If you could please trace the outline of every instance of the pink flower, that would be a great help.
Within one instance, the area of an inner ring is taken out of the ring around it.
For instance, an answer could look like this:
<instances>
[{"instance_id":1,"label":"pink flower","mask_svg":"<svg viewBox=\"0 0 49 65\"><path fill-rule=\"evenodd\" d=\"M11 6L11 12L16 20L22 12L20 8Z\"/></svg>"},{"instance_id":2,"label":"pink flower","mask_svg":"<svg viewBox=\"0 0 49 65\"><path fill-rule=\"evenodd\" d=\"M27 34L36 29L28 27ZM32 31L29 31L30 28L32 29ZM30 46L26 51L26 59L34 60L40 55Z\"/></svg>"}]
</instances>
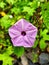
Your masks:
<instances>
[{"instance_id":1,"label":"pink flower","mask_svg":"<svg viewBox=\"0 0 49 65\"><path fill-rule=\"evenodd\" d=\"M11 40L14 46L19 46L28 47L32 47L34 44L35 39L37 32L37 28L33 25L24 19L20 19L20 20L13 25L13 26L9 28L9 34L11 38Z\"/></svg>"}]
</instances>

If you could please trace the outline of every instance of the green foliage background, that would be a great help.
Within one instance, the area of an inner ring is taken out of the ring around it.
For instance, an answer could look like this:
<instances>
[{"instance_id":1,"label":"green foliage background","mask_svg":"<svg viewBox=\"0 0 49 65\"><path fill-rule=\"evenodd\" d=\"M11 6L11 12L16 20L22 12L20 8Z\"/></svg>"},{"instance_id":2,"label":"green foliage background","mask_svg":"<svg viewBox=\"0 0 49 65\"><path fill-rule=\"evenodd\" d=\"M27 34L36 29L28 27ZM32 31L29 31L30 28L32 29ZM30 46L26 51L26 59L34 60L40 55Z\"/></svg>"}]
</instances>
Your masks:
<instances>
[{"instance_id":1,"label":"green foliage background","mask_svg":"<svg viewBox=\"0 0 49 65\"><path fill-rule=\"evenodd\" d=\"M9 55L15 54L17 57L21 57L22 53L23 55L25 51L25 48L21 47L13 47L13 45L11 43L10 38L8 34L8 30L10 27L11 26L17 21L22 18L24 18L29 21L33 24L38 28L38 32L36 40L34 45L33 48L37 48L38 44L40 46L38 47L42 50L41 51L45 50L46 47L49 47L49 44L46 43L49 43L44 41L49 41L49 1L45 0L0 0L0 60L3 60L3 65L8 65L6 64L12 65L12 61L15 59ZM6 59L6 63L5 61Z\"/></svg>"}]
</instances>

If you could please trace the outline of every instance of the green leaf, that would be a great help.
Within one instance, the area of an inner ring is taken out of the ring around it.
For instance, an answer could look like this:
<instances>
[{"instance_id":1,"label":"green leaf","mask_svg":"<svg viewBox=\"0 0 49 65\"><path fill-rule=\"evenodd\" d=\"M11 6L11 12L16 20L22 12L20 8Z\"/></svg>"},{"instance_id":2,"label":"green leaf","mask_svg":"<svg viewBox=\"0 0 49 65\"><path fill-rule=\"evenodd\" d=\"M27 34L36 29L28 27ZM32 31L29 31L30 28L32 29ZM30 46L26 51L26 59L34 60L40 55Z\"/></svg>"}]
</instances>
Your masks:
<instances>
[{"instance_id":1,"label":"green leaf","mask_svg":"<svg viewBox=\"0 0 49 65\"><path fill-rule=\"evenodd\" d=\"M44 40L49 40L49 35L47 35L48 31L48 29L47 29L42 30L44 31L40 30L40 36L43 37Z\"/></svg>"},{"instance_id":2,"label":"green leaf","mask_svg":"<svg viewBox=\"0 0 49 65\"><path fill-rule=\"evenodd\" d=\"M6 4L2 1L0 3L0 7L3 8L4 8Z\"/></svg>"},{"instance_id":3,"label":"green leaf","mask_svg":"<svg viewBox=\"0 0 49 65\"><path fill-rule=\"evenodd\" d=\"M11 57L9 56L13 53L12 46L9 46L6 50L6 52L5 50L3 54L0 54L0 60L2 60L3 61L3 65L7 65L8 63L8 65L12 65L12 61L15 60Z\"/></svg>"},{"instance_id":4,"label":"green leaf","mask_svg":"<svg viewBox=\"0 0 49 65\"><path fill-rule=\"evenodd\" d=\"M48 33L48 29L47 29L42 30L44 31L40 30L40 38L41 36L40 42L40 46L41 50L44 50L45 49L47 45L45 41L47 41L45 40L49 41L49 35L46 33Z\"/></svg>"},{"instance_id":5,"label":"green leaf","mask_svg":"<svg viewBox=\"0 0 49 65\"><path fill-rule=\"evenodd\" d=\"M43 3L45 4L41 3L41 12L43 19L43 21L47 28L49 29L49 2L48 2Z\"/></svg>"},{"instance_id":6,"label":"green leaf","mask_svg":"<svg viewBox=\"0 0 49 65\"><path fill-rule=\"evenodd\" d=\"M12 19L10 19L9 15L5 15L5 16L1 18L0 23L1 21L1 25L2 27L7 29L8 28L9 28L12 22Z\"/></svg>"},{"instance_id":7,"label":"green leaf","mask_svg":"<svg viewBox=\"0 0 49 65\"><path fill-rule=\"evenodd\" d=\"M38 40L36 40L34 44L33 48L36 48L38 44Z\"/></svg>"},{"instance_id":8,"label":"green leaf","mask_svg":"<svg viewBox=\"0 0 49 65\"><path fill-rule=\"evenodd\" d=\"M11 65L12 65L12 61L13 59L8 55L5 54L7 53L3 54L0 54L0 60L4 61L3 62L3 65L8 65L6 64Z\"/></svg>"},{"instance_id":9,"label":"green leaf","mask_svg":"<svg viewBox=\"0 0 49 65\"><path fill-rule=\"evenodd\" d=\"M15 54L19 57L21 57L24 53L24 48L22 47L14 47L14 54Z\"/></svg>"},{"instance_id":10,"label":"green leaf","mask_svg":"<svg viewBox=\"0 0 49 65\"><path fill-rule=\"evenodd\" d=\"M13 49L12 46L9 46L6 50L6 52L5 53L9 55L11 55L13 53Z\"/></svg>"},{"instance_id":11,"label":"green leaf","mask_svg":"<svg viewBox=\"0 0 49 65\"><path fill-rule=\"evenodd\" d=\"M16 1L14 0L6 0L6 2L13 5L17 0Z\"/></svg>"},{"instance_id":12,"label":"green leaf","mask_svg":"<svg viewBox=\"0 0 49 65\"><path fill-rule=\"evenodd\" d=\"M27 12L29 15L33 15L33 12L35 12L34 8L28 7L25 6L23 10L23 12Z\"/></svg>"},{"instance_id":13,"label":"green leaf","mask_svg":"<svg viewBox=\"0 0 49 65\"><path fill-rule=\"evenodd\" d=\"M48 30L46 29L43 30L43 32L41 28L40 32L40 36L46 37L44 36L47 35Z\"/></svg>"},{"instance_id":14,"label":"green leaf","mask_svg":"<svg viewBox=\"0 0 49 65\"><path fill-rule=\"evenodd\" d=\"M46 48L47 44L46 44L44 39L41 39L40 42L40 49L43 50Z\"/></svg>"},{"instance_id":15,"label":"green leaf","mask_svg":"<svg viewBox=\"0 0 49 65\"><path fill-rule=\"evenodd\" d=\"M11 10L11 13L14 13L16 15L20 13L20 8L13 7Z\"/></svg>"}]
</instances>

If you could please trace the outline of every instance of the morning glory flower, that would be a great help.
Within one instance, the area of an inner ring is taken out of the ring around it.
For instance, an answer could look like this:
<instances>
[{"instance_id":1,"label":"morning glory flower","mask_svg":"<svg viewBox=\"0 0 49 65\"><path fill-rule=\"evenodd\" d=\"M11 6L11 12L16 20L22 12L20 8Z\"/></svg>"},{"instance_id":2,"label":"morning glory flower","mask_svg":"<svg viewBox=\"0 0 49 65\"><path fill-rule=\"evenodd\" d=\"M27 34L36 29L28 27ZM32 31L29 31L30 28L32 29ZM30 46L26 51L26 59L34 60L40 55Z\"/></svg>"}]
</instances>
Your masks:
<instances>
[{"instance_id":1,"label":"morning glory flower","mask_svg":"<svg viewBox=\"0 0 49 65\"><path fill-rule=\"evenodd\" d=\"M14 25L9 28L9 34L11 38L11 40L13 44L13 46L20 46L27 47L31 47L35 44L34 43L36 36L37 32L37 28L29 22L24 19L21 19L14 24Z\"/></svg>"}]
</instances>

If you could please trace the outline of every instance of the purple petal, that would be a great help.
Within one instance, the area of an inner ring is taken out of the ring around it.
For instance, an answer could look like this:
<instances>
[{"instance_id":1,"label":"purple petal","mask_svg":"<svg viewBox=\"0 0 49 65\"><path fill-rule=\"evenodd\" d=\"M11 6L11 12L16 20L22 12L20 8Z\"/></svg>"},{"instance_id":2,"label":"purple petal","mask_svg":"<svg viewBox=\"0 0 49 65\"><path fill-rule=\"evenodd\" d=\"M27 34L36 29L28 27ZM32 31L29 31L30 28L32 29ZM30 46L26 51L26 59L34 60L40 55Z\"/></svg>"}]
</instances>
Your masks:
<instances>
[{"instance_id":1,"label":"purple petal","mask_svg":"<svg viewBox=\"0 0 49 65\"><path fill-rule=\"evenodd\" d=\"M21 19L23 23L22 26L23 26L23 30L26 31L35 30L36 28L36 27L24 19Z\"/></svg>"},{"instance_id":2,"label":"purple petal","mask_svg":"<svg viewBox=\"0 0 49 65\"><path fill-rule=\"evenodd\" d=\"M11 39L13 43L14 46L22 46L23 38L22 36L17 37L19 38L15 38Z\"/></svg>"},{"instance_id":3,"label":"purple petal","mask_svg":"<svg viewBox=\"0 0 49 65\"><path fill-rule=\"evenodd\" d=\"M32 45L27 36L25 36L24 39L26 46L32 46Z\"/></svg>"},{"instance_id":4,"label":"purple petal","mask_svg":"<svg viewBox=\"0 0 49 65\"><path fill-rule=\"evenodd\" d=\"M18 37L22 34L17 30L15 26L12 26L9 30L9 34L11 38Z\"/></svg>"},{"instance_id":5,"label":"purple petal","mask_svg":"<svg viewBox=\"0 0 49 65\"><path fill-rule=\"evenodd\" d=\"M33 46L34 44L35 38L29 35L30 36L27 35L28 40L29 40L31 45Z\"/></svg>"},{"instance_id":6,"label":"purple petal","mask_svg":"<svg viewBox=\"0 0 49 65\"><path fill-rule=\"evenodd\" d=\"M37 34L37 29L32 30L26 32L27 35L32 37L35 38Z\"/></svg>"},{"instance_id":7,"label":"purple petal","mask_svg":"<svg viewBox=\"0 0 49 65\"><path fill-rule=\"evenodd\" d=\"M24 30L24 23L23 19L21 19L13 25L15 25L16 26L17 30L21 31L20 32Z\"/></svg>"},{"instance_id":8,"label":"purple petal","mask_svg":"<svg viewBox=\"0 0 49 65\"><path fill-rule=\"evenodd\" d=\"M32 47L31 42L30 44L29 40L27 40L26 36L25 38L22 36L20 36L20 37L12 39L10 40L12 41L14 46L19 46L28 47Z\"/></svg>"}]
</instances>

